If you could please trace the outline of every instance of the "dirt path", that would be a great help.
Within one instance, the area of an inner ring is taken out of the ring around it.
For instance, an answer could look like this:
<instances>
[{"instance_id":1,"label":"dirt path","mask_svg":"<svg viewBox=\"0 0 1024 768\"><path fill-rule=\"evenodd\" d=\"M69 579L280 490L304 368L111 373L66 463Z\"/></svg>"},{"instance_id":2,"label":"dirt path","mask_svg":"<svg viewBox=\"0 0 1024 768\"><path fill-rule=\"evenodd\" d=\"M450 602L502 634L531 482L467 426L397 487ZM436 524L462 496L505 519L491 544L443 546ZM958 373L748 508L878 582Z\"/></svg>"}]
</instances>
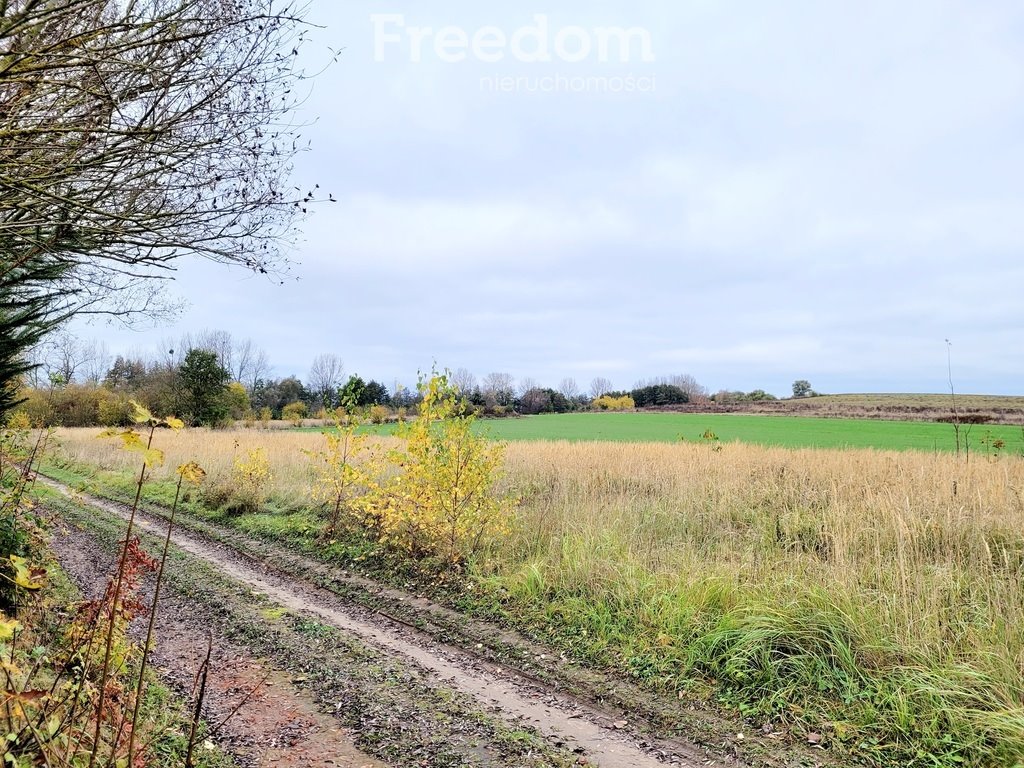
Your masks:
<instances>
[{"instance_id":1,"label":"dirt path","mask_svg":"<svg viewBox=\"0 0 1024 768\"><path fill-rule=\"evenodd\" d=\"M514 678L508 671L400 627L368 621L346 607L331 593L299 582L291 581L239 560L233 553L179 530L174 534L173 541L179 548L215 567L221 572L267 596L284 608L311 613L326 623L353 635L368 645L405 658L433 674L439 683L473 697L486 710L510 722L530 725L553 741L583 756L587 763L605 768L660 768L667 763L680 766L705 766L714 764L705 754L656 756L623 731L627 724L623 721L609 722L601 713L589 711L578 702L564 699L535 687L530 681ZM84 502L123 518L127 515L123 506L88 496ZM136 524L143 530L157 534L165 530L165 524L137 515ZM49 484L70 495L70 489L55 483Z\"/></svg>"},{"instance_id":2,"label":"dirt path","mask_svg":"<svg viewBox=\"0 0 1024 768\"><path fill-rule=\"evenodd\" d=\"M580 763L610 768L660 768L667 764L686 767L736 764L735 760L716 760L695 747L686 755L674 744L672 751L659 750L629 734L626 720L609 720L606 715L574 700L545 690L503 668L404 627L366 618L326 590L270 572L241 558L228 549L178 529L172 540L177 547L291 611L305 612L379 650L405 658L432 675L437 684L471 696L481 709L513 724L530 726L555 744L581 756ZM78 494L59 484L48 480L47 484L85 504L125 519L127 513L122 505ZM150 533L163 533L166 524L142 514L136 516L136 525Z\"/></svg>"},{"instance_id":3,"label":"dirt path","mask_svg":"<svg viewBox=\"0 0 1024 768\"><path fill-rule=\"evenodd\" d=\"M245 650L193 622L179 620L189 612L186 597L165 592L157 615L156 634L158 641L151 657L152 666L172 689L188 700L211 639L210 671L204 698L203 717L214 731L211 736L217 745L231 754L238 764L247 768L302 768L313 766L340 768L389 768L385 764L361 752L354 744L352 734L339 726L336 719L322 713L309 693L298 688L286 674L253 657ZM104 576L110 565L110 557L84 532L66 531L51 544L64 569L87 597L100 595L104 587Z\"/></svg>"}]
</instances>

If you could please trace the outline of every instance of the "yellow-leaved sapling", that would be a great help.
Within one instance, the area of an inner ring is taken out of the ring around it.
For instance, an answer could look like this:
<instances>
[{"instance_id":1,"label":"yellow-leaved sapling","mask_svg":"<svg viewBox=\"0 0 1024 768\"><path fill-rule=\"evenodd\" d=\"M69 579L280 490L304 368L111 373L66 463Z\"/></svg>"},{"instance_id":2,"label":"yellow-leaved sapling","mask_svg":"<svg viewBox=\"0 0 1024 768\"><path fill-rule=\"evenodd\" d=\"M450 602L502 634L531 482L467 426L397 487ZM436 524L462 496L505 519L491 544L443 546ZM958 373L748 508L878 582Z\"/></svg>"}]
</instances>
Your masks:
<instances>
[{"instance_id":1,"label":"yellow-leaved sapling","mask_svg":"<svg viewBox=\"0 0 1024 768\"><path fill-rule=\"evenodd\" d=\"M343 518L346 522L373 532L377 530L379 521L365 514L366 507L356 502L365 491L369 481L366 470L361 461L365 449L366 435L357 433L361 421L354 415L346 416L338 410L331 413L334 429L324 432L325 448L319 451L303 451L313 462L314 483L312 491L313 498L328 509L328 526L325 534L333 537L342 526Z\"/></svg>"},{"instance_id":2,"label":"yellow-leaved sapling","mask_svg":"<svg viewBox=\"0 0 1024 768\"><path fill-rule=\"evenodd\" d=\"M482 547L508 531L510 501L497 495L494 487L503 463L504 447L481 436L474 430L475 416L460 408L458 391L445 375L434 372L429 379L421 379L418 387L422 399L417 419L400 425L397 434L403 440L404 446L387 453L387 466L379 467L369 491L360 501L364 508L379 518L383 540L416 558L437 557L451 568L458 567Z\"/></svg>"}]
</instances>

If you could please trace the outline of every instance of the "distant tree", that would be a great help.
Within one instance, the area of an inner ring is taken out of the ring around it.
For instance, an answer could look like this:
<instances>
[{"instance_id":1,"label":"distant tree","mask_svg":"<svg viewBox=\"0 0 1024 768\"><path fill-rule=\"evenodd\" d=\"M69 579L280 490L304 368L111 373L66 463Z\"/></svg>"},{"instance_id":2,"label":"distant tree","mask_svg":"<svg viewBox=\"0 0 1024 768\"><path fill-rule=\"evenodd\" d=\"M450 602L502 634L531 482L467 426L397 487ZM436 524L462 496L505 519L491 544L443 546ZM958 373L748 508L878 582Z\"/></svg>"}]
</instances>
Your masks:
<instances>
[{"instance_id":1,"label":"distant tree","mask_svg":"<svg viewBox=\"0 0 1024 768\"><path fill-rule=\"evenodd\" d=\"M276 383L278 402L276 412L280 413L280 410L289 403L299 401L306 402L310 399L306 388L300 379L293 376L282 379Z\"/></svg>"},{"instance_id":2,"label":"distant tree","mask_svg":"<svg viewBox=\"0 0 1024 768\"><path fill-rule=\"evenodd\" d=\"M236 420L241 419L251 410L251 402L248 394L245 388L240 382L232 381L227 386L225 397L225 401L231 418Z\"/></svg>"},{"instance_id":3,"label":"distant tree","mask_svg":"<svg viewBox=\"0 0 1024 768\"><path fill-rule=\"evenodd\" d=\"M541 389L537 381L531 377L523 377L518 383L516 390L517 395L521 398L533 390Z\"/></svg>"},{"instance_id":4,"label":"distant tree","mask_svg":"<svg viewBox=\"0 0 1024 768\"><path fill-rule=\"evenodd\" d=\"M687 394L690 402L699 399L707 398L709 394L707 388L702 385L690 374L678 374L668 377L667 383L677 387Z\"/></svg>"},{"instance_id":5,"label":"distant tree","mask_svg":"<svg viewBox=\"0 0 1024 768\"><path fill-rule=\"evenodd\" d=\"M308 377L308 389L310 394L319 406L325 408L333 408L337 403L338 388L342 382L344 367L342 360L336 354L321 354L314 359Z\"/></svg>"},{"instance_id":6,"label":"distant tree","mask_svg":"<svg viewBox=\"0 0 1024 768\"><path fill-rule=\"evenodd\" d=\"M609 379L602 377L595 377L590 384L590 393L593 399L597 399L613 390L613 384Z\"/></svg>"},{"instance_id":7,"label":"distant tree","mask_svg":"<svg viewBox=\"0 0 1024 768\"><path fill-rule=\"evenodd\" d=\"M633 390L630 395L637 408L683 404L689 402L689 395L679 387L669 384L650 384Z\"/></svg>"},{"instance_id":8,"label":"distant tree","mask_svg":"<svg viewBox=\"0 0 1024 768\"><path fill-rule=\"evenodd\" d=\"M83 367L83 374L86 382L96 386L102 382L111 365L111 357L107 343L93 340L85 345L85 361Z\"/></svg>"},{"instance_id":9,"label":"distant tree","mask_svg":"<svg viewBox=\"0 0 1024 768\"><path fill-rule=\"evenodd\" d=\"M266 352L250 339L247 339L237 345L234 356L234 369L232 373L235 380L243 384L251 395L258 381L266 377L270 368Z\"/></svg>"},{"instance_id":10,"label":"distant tree","mask_svg":"<svg viewBox=\"0 0 1024 768\"><path fill-rule=\"evenodd\" d=\"M228 406L226 396L226 387L230 379L230 374L219 363L215 352L199 349L194 349L188 352L179 370L183 397L183 406L193 425L214 426L223 422L228 415Z\"/></svg>"},{"instance_id":11,"label":"distant tree","mask_svg":"<svg viewBox=\"0 0 1024 768\"><path fill-rule=\"evenodd\" d=\"M396 381L394 385L391 403L392 407L397 408L409 408L415 405L419 400L419 396L417 391L409 388Z\"/></svg>"},{"instance_id":12,"label":"distant tree","mask_svg":"<svg viewBox=\"0 0 1024 768\"><path fill-rule=\"evenodd\" d=\"M513 404L515 397L514 387L515 383L514 377L507 373L493 372L486 375L480 384L486 403L489 407L498 406L508 407Z\"/></svg>"},{"instance_id":13,"label":"distant tree","mask_svg":"<svg viewBox=\"0 0 1024 768\"><path fill-rule=\"evenodd\" d=\"M558 390L559 392L566 400L571 401L575 400L580 395L580 390L574 378L570 377L566 377L561 380Z\"/></svg>"},{"instance_id":14,"label":"distant tree","mask_svg":"<svg viewBox=\"0 0 1024 768\"><path fill-rule=\"evenodd\" d=\"M813 391L810 382L806 380L795 380L792 386L793 398L802 398L810 396Z\"/></svg>"},{"instance_id":15,"label":"distant tree","mask_svg":"<svg viewBox=\"0 0 1024 768\"><path fill-rule=\"evenodd\" d=\"M368 384L358 375L352 375L342 387L339 391L338 396L340 406L347 409L362 406Z\"/></svg>"},{"instance_id":16,"label":"distant tree","mask_svg":"<svg viewBox=\"0 0 1024 768\"><path fill-rule=\"evenodd\" d=\"M359 402L360 406L389 405L391 401L390 395L386 386L374 380L370 380L366 384Z\"/></svg>"},{"instance_id":17,"label":"distant tree","mask_svg":"<svg viewBox=\"0 0 1024 768\"><path fill-rule=\"evenodd\" d=\"M104 385L112 390L133 391L142 386L147 375L145 363L139 359L131 359L118 355L104 378Z\"/></svg>"},{"instance_id":18,"label":"distant tree","mask_svg":"<svg viewBox=\"0 0 1024 768\"><path fill-rule=\"evenodd\" d=\"M186 335L178 347L187 353L191 349L196 348L214 352L217 357L218 364L227 371L230 378L234 365L234 343L231 335L228 331L207 329L192 337Z\"/></svg>"},{"instance_id":19,"label":"distant tree","mask_svg":"<svg viewBox=\"0 0 1024 768\"><path fill-rule=\"evenodd\" d=\"M550 390L536 388L532 388L522 394L518 401L517 410L523 414L530 415L548 412L552 412L553 408Z\"/></svg>"},{"instance_id":20,"label":"distant tree","mask_svg":"<svg viewBox=\"0 0 1024 768\"><path fill-rule=\"evenodd\" d=\"M79 372L88 362L89 352L80 339L64 327L51 335L43 345L46 372L52 381L59 381L66 385L74 383Z\"/></svg>"},{"instance_id":21,"label":"distant tree","mask_svg":"<svg viewBox=\"0 0 1024 768\"><path fill-rule=\"evenodd\" d=\"M468 397L477 386L476 378L474 374L467 369L460 367L450 376L450 382L462 396Z\"/></svg>"}]
</instances>

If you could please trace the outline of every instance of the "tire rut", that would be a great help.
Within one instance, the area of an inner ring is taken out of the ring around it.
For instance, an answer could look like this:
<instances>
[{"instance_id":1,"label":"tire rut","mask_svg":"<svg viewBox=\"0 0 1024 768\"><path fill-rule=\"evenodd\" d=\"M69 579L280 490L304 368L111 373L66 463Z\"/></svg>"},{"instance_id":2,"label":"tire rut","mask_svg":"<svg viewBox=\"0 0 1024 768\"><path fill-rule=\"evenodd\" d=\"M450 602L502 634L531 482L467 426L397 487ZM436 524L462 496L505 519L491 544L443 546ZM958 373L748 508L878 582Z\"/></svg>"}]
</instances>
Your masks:
<instances>
[{"instance_id":1,"label":"tire rut","mask_svg":"<svg viewBox=\"0 0 1024 768\"><path fill-rule=\"evenodd\" d=\"M608 768L662 768L667 765L691 768L724 764L695 749L693 754L656 753L615 723L602 724L606 717L579 702L542 689L503 668L426 637L416 631L372 621L347 608L336 596L324 589L262 569L243 560L227 547L211 544L200 537L175 528L171 541L180 549L214 567L227 576L272 599L286 609L307 613L379 650L402 657L433 675L438 683L474 698L483 710L517 726L528 725L555 744L584 756L580 763ZM77 492L58 482L41 477L39 481L84 504L127 520L128 512L123 505ZM152 519L141 511L135 517L135 526L149 533L162 535L166 530L166 522Z\"/></svg>"}]
</instances>

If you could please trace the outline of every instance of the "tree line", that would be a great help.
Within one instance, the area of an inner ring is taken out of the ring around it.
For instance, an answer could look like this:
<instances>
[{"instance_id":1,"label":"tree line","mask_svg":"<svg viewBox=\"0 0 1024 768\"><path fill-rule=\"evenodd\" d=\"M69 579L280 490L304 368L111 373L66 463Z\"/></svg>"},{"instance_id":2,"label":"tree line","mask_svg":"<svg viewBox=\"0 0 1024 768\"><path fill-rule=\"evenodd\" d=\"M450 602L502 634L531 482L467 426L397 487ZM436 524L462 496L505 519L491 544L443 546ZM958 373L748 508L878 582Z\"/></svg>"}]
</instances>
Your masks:
<instances>
[{"instance_id":1,"label":"tree line","mask_svg":"<svg viewBox=\"0 0 1024 768\"><path fill-rule=\"evenodd\" d=\"M80 339L63 330L32 349L30 372L25 376L24 409L33 420L66 426L117 425L130 421L132 399L155 412L179 415L193 425L222 425L245 419L267 421L322 417L336 408L372 410L378 421L415 410L419 397L414 389L347 372L341 356L329 352L315 356L304 378L294 375L275 377L267 352L251 339L238 339L222 329L163 339L157 352L112 355L104 343ZM516 378L509 373L491 372L479 378L466 368L457 368L450 377L466 411L493 417L599 410L620 410L715 402L729 403L776 399L763 391L710 393L690 374L681 374L638 381L630 390L617 390L609 379L595 376L584 389L571 377L563 378L556 387L544 386L531 377Z\"/></svg>"}]
</instances>

